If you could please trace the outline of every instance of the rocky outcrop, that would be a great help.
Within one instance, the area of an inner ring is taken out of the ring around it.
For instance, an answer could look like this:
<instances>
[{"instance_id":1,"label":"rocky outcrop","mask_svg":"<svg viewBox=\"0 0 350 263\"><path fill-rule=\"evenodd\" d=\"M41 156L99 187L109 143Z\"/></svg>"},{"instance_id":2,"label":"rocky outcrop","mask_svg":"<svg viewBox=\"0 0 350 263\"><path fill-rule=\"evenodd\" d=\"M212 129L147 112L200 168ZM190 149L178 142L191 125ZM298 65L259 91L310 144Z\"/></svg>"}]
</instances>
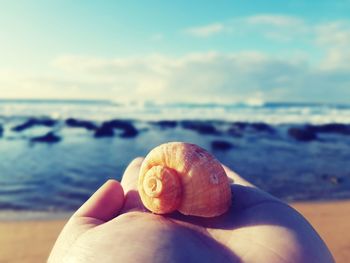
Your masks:
<instances>
[{"instance_id":1,"label":"rocky outcrop","mask_svg":"<svg viewBox=\"0 0 350 263\"><path fill-rule=\"evenodd\" d=\"M211 142L211 147L213 150L226 151L231 149L235 146L233 144L227 141L219 140L215 140Z\"/></svg>"},{"instance_id":2,"label":"rocky outcrop","mask_svg":"<svg viewBox=\"0 0 350 263\"><path fill-rule=\"evenodd\" d=\"M30 118L25 122L12 128L12 130L17 132L21 132L27 129L31 128L35 126L41 126L52 127L56 125L57 123L57 121L52 119L45 118L41 119L35 118Z\"/></svg>"},{"instance_id":3,"label":"rocky outcrop","mask_svg":"<svg viewBox=\"0 0 350 263\"><path fill-rule=\"evenodd\" d=\"M317 135L316 134L312 129L309 129L306 127L299 128L295 127L291 127L293 128L289 128L288 131L289 136L290 136L299 141L303 141L305 142L312 141L317 139Z\"/></svg>"},{"instance_id":4,"label":"rocky outcrop","mask_svg":"<svg viewBox=\"0 0 350 263\"><path fill-rule=\"evenodd\" d=\"M73 128L83 128L87 130L96 130L98 128L96 124L90 121L76 119L74 118L70 118L65 121L65 123L66 125Z\"/></svg>"},{"instance_id":5,"label":"rocky outcrop","mask_svg":"<svg viewBox=\"0 0 350 263\"><path fill-rule=\"evenodd\" d=\"M186 121L182 121L181 124L182 128L196 131L197 132L200 134L205 135L219 135L220 133L217 129L212 123L204 121L198 121L184 120Z\"/></svg>"},{"instance_id":6,"label":"rocky outcrop","mask_svg":"<svg viewBox=\"0 0 350 263\"><path fill-rule=\"evenodd\" d=\"M107 121L102 123L101 126L96 129L94 136L98 138L101 137L110 137L114 136L115 132L115 130L120 130L119 136L123 138L132 138L137 136L138 135L138 131L134 126L131 121L123 120L110 120L112 121Z\"/></svg>"},{"instance_id":7,"label":"rocky outcrop","mask_svg":"<svg viewBox=\"0 0 350 263\"><path fill-rule=\"evenodd\" d=\"M53 132L50 132L42 136L34 137L30 139L31 142L46 143L50 144L57 143L61 141L61 137L57 135Z\"/></svg>"},{"instance_id":8,"label":"rocky outcrop","mask_svg":"<svg viewBox=\"0 0 350 263\"><path fill-rule=\"evenodd\" d=\"M169 120L160 120L162 121L151 122L151 124L158 126L163 129L170 128L175 128L178 124L178 122L177 121Z\"/></svg>"}]
</instances>

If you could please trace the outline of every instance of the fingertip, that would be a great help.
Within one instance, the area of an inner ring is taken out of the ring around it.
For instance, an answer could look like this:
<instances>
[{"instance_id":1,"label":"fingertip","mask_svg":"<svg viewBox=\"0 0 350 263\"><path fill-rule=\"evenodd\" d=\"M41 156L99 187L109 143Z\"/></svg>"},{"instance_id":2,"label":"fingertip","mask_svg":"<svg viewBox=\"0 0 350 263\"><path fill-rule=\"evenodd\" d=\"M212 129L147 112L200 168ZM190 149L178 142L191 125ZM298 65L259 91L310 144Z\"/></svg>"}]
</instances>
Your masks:
<instances>
[{"instance_id":1,"label":"fingertip","mask_svg":"<svg viewBox=\"0 0 350 263\"><path fill-rule=\"evenodd\" d=\"M240 185L252 187L257 187L253 185L253 184L246 180L235 172L233 171L227 166L223 164L221 164L225 172L229 179L230 183L238 184Z\"/></svg>"},{"instance_id":2,"label":"fingertip","mask_svg":"<svg viewBox=\"0 0 350 263\"><path fill-rule=\"evenodd\" d=\"M142 163L144 159L144 157L140 156L135 158L130 162L129 166L141 166Z\"/></svg>"},{"instance_id":3,"label":"fingertip","mask_svg":"<svg viewBox=\"0 0 350 263\"><path fill-rule=\"evenodd\" d=\"M130 163L127 167L124 173L122 178L121 183L126 194L129 191L133 190L137 190L137 182L140 168L142 163L144 159L143 157L138 157L133 160Z\"/></svg>"},{"instance_id":4,"label":"fingertip","mask_svg":"<svg viewBox=\"0 0 350 263\"><path fill-rule=\"evenodd\" d=\"M143 157L138 157L131 161L130 163L126 169L123 176L121 183L124 190L125 196L125 201L124 206L121 212L122 213L124 213L133 210L142 210L143 206L137 189L138 179L141 166L144 159Z\"/></svg>"},{"instance_id":5,"label":"fingertip","mask_svg":"<svg viewBox=\"0 0 350 263\"><path fill-rule=\"evenodd\" d=\"M122 187L120 183L113 179L109 179L81 206L73 216L78 217L88 217L93 218L104 221L108 221L115 217L119 212L123 206L124 202L124 192Z\"/></svg>"}]
</instances>

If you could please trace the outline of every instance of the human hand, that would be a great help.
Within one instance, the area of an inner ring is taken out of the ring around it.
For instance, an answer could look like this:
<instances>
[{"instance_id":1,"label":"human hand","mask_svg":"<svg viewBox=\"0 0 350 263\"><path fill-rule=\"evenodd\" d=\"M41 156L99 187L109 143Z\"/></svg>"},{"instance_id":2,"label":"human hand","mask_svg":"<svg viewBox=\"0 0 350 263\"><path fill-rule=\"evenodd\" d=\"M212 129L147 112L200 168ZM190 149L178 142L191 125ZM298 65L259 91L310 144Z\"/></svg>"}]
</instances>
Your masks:
<instances>
[{"instance_id":1,"label":"human hand","mask_svg":"<svg viewBox=\"0 0 350 263\"><path fill-rule=\"evenodd\" d=\"M334 262L328 249L316 232L300 214L283 202L258 189L226 167L226 174L235 182L231 186L233 197L232 206L226 214L215 218L202 218L182 215L178 213L165 216L156 215L146 211L141 202L137 192L137 179L142 157L131 162L124 174L121 184L113 180L107 181L70 219L62 231L49 257L48 262L202 262Z\"/></svg>"}]
</instances>

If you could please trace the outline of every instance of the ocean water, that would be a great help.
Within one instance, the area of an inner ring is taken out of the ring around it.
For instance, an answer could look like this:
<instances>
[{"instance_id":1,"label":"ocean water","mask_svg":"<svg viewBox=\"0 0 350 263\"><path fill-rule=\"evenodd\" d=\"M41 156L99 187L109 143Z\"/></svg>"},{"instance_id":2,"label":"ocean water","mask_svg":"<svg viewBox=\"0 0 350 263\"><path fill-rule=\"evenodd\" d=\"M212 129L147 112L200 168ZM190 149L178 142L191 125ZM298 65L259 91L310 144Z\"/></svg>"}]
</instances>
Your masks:
<instances>
[{"instance_id":1,"label":"ocean water","mask_svg":"<svg viewBox=\"0 0 350 263\"><path fill-rule=\"evenodd\" d=\"M254 104L250 103L223 104L207 103L175 103L171 104L152 102L131 102L125 103L109 101L90 101L40 100L0 100L0 118L4 118L42 116L47 116L55 119L72 117L99 121L116 118L123 119L152 120L162 120L166 119L175 120L191 119L198 120L219 120L234 121L257 122L265 122L271 124L314 123L312 124L329 123L350 123L350 105L334 104L290 103L258 103Z\"/></svg>"},{"instance_id":2,"label":"ocean water","mask_svg":"<svg viewBox=\"0 0 350 263\"><path fill-rule=\"evenodd\" d=\"M132 159L138 156L145 156L153 147L168 141L185 141L198 144L213 154L222 162L261 188L284 200L324 200L350 198L350 134L333 132L317 134L317 138L309 141L297 141L288 134L289 129L310 124L318 125L333 123L350 125L350 106L344 105L275 103L257 104L234 104L230 105L210 104L165 104L150 102L138 103L134 102L122 103L107 101L72 101L2 100L0 104L0 211L73 211L78 207L106 180L110 178L121 180L125 168ZM115 119L128 119L137 132L134 136L124 137L118 132L112 137L95 138L93 130L69 127L64 123L67 118L76 118L90 121L98 127L104 121ZM55 124L49 127L37 125L18 132L12 129L32 118L40 119L45 117L54 120ZM34 142L33 138L47 134L51 131L61 139L54 143ZM238 122L247 126L240 135L229 133L231 126ZM154 121L174 120L173 125L167 126L157 125ZM196 129L199 120L210 127L203 131ZM265 123L265 128L255 129L250 123Z\"/></svg>"}]
</instances>

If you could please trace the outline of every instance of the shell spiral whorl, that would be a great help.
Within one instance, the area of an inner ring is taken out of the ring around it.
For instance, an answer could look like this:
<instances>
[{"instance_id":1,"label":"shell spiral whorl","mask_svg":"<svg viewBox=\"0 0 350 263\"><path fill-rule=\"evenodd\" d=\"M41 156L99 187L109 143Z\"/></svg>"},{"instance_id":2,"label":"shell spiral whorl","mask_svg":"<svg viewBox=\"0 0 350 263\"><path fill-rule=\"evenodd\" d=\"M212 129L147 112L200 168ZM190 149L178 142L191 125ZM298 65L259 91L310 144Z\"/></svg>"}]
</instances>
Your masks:
<instances>
[{"instance_id":1,"label":"shell spiral whorl","mask_svg":"<svg viewBox=\"0 0 350 263\"><path fill-rule=\"evenodd\" d=\"M219 161L206 151L197 145L180 142L173 142L163 144L153 149L145 158L141 166L138 183L138 188L139 194L144 205L148 210L158 214L164 214L173 212L177 210L183 214L206 217L211 217L220 215L226 212L231 204L231 190L229 182L225 172Z\"/></svg>"},{"instance_id":2,"label":"shell spiral whorl","mask_svg":"<svg viewBox=\"0 0 350 263\"><path fill-rule=\"evenodd\" d=\"M176 171L170 168L159 165L151 167L145 174L143 178L142 184L143 200L146 207L156 213L162 214L165 213L170 213L176 210L179 206L181 202L181 198L182 188L179 176Z\"/></svg>"}]
</instances>

